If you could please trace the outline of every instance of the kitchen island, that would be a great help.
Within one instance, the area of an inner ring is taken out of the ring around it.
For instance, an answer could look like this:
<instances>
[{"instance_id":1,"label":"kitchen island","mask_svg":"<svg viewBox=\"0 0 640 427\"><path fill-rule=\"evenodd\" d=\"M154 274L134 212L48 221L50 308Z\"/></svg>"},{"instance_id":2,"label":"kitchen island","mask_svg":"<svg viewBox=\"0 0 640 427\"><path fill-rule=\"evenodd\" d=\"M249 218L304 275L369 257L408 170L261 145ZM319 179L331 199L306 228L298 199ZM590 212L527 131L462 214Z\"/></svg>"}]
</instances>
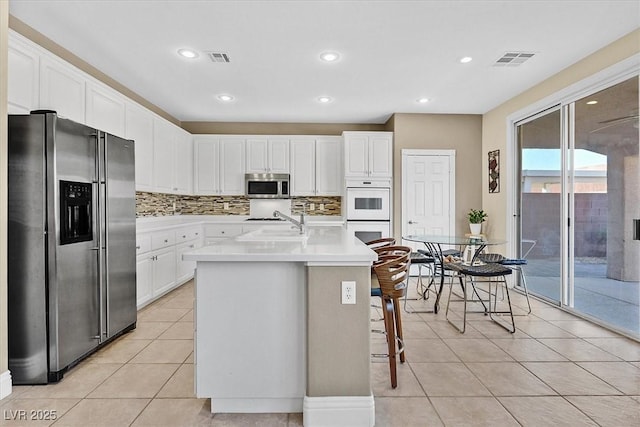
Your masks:
<instances>
[{"instance_id":1,"label":"kitchen island","mask_svg":"<svg viewBox=\"0 0 640 427\"><path fill-rule=\"evenodd\" d=\"M211 398L211 412L303 412L304 426L325 425L374 426L374 404L370 381L370 265L377 255L341 227L308 227L306 236L300 236L286 225L281 231L253 232L186 253L182 259L197 262L195 294L195 372L197 397ZM355 282L355 304L342 304L342 282Z\"/></svg>"}]
</instances>

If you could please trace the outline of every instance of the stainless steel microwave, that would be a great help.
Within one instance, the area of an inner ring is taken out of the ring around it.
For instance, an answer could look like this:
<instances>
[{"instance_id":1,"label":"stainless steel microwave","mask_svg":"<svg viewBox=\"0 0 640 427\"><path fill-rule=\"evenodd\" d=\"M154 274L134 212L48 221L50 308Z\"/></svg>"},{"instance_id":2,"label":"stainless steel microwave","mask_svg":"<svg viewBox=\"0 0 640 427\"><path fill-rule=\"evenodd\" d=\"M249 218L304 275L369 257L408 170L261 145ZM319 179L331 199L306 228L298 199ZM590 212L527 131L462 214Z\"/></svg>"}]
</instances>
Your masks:
<instances>
[{"instance_id":1,"label":"stainless steel microwave","mask_svg":"<svg viewBox=\"0 0 640 427\"><path fill-rule=\"evenodd\" d=\"M266 173L264 174L245 174L245 193L248 198L289 198L289 184L290 174L274 174Z\"/></svg>"}]
</instances>

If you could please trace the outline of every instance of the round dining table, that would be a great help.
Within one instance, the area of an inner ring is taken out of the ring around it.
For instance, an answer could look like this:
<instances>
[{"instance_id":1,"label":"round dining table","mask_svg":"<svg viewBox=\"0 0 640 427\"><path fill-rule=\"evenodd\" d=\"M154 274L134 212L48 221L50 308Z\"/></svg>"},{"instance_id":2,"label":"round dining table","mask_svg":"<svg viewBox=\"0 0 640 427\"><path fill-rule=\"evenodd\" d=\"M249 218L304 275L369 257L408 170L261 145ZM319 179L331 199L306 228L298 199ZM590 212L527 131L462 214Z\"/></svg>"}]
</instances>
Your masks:
<instances>
[{"instance_id":1,"label":"round dining table","mask_svg":"<svg viewBox=\"0 0 640 427\"><path fill-rule=\"evenodd\" d=\"M432 257L434 261L434 274L439 274L440 278L440 282L434 306L434 313L438 313L440 299L443 289L447 269L445 260L447 251L453 249L460 254L464 254L467 248L471 248L471 255L464 261L470 264L474 264L478 255L488 246L493 246L504 245L508 241L501 239L492 239L485 236L463 235L437 235L415 234L411 234L403 236L403 240L424 244L428 255ZM425 294L422 299L426 299Z\"/></svg>"}]
</instances>

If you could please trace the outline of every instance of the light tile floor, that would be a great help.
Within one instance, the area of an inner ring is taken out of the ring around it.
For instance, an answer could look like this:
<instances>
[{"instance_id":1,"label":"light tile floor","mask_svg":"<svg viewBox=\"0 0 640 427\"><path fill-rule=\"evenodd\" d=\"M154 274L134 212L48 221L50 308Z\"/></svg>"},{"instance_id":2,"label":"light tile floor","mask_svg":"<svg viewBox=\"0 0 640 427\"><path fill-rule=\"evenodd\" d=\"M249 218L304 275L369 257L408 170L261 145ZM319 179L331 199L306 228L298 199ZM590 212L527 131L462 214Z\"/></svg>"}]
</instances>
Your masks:
<instances>
[{"instance_id":1,"label":"light tile floor","mask_svg":"<svg viewBox=\"0 0 640 427\"><path fill-rule=\"evenodd\" d=\"M532 315L516 317L517 333L510 334L482 315L470 315L466 334L461 334L445 321L444 310L437 314L403 314L407 363L398 366L399 386L395 390L390 387L388 365L385 360L375 359L372 364L372 387L375 398L377 426L630 426L640 425L640 344L565 313L534 299ZM193 376L193 283L189 282L139 312L137 329L107 346L68 372L60 383L46 386L15 386L12 394L0 402L0 426L31 426L302 426L302 414L210 414L209 400L195 398ZM372 348L384 348L384 337L372 334ZM432 298L425 303L410 301L414 309L432 307ZM524 307L524 296L511 293L515 306ZM50 417L54 410L56 420L32 419ZM372 317L380 315L373 308Z\"/></svg>"}]
</instances>

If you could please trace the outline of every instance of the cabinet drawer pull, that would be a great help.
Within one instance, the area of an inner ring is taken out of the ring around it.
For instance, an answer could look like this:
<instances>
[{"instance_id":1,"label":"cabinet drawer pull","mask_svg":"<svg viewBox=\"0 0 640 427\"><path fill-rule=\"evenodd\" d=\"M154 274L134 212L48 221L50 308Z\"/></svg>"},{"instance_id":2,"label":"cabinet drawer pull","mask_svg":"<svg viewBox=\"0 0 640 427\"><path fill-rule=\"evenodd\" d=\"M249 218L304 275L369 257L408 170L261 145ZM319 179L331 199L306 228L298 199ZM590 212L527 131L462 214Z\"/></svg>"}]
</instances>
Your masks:
<instances>
[{"instance_id":1,"label":"cabinet drawer pull","mask_svg":"<svg viewBox=\"0 0 640 427\"><path fill-rule=\"evenodd\" d=\"M168 243L168 239L164 239L164 242L167 243Z\"/></svg>"},{"instance_id":2,"label":"cabinet drawer pull","mask_svg":"<svg viewBox=\"0 0 640 427\"><path fill-rule=\"evenodd\" d=\"M186 235L183 235L182 237L183 239L186 238Z\"/></svg>"}]
</instances>

